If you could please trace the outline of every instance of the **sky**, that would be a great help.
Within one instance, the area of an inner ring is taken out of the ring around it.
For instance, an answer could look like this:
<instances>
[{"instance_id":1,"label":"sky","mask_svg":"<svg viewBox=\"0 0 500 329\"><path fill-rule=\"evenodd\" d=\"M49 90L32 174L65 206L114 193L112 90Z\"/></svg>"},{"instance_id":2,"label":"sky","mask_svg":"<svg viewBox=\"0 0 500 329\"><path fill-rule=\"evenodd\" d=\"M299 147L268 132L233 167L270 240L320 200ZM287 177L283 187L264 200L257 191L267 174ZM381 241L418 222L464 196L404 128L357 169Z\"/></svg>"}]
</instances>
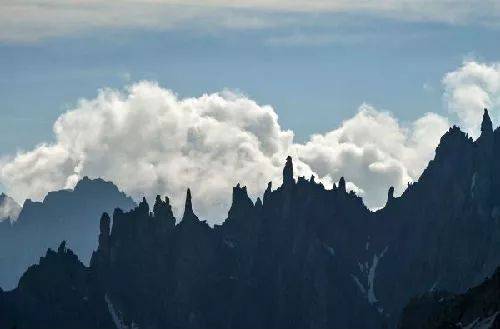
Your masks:
<instances>
[{"instance_id":1,"label":"sky","mask_svg":"<svg viewBox=\"0 0 500 329\"><path fill-rule=\"evenodd\" d=\"M41 199L51 189L70 188L84 175L109 178L134 197L168 194L180 209L185 188L192 187L195 207L208 218L222 218L227 210L232 185L242 181L254 199L262 193L269 179L279 185L280 171L286 155L293 154L298 174L315 175L328 187L343 176L372 209L383 206L389 185L401 194L408 182L418 179L442 134L452 124L458 124L476 138L483 107L488 106L495 124L500 113L500 24L500 6L493 1L361 1L210 0L206 1L130 0L119 3L97 0L67 2L58 0L36 1L3 0L0 4L0 178L1 188L22 204L25 198Z\"/></svg>"}]
</instances>

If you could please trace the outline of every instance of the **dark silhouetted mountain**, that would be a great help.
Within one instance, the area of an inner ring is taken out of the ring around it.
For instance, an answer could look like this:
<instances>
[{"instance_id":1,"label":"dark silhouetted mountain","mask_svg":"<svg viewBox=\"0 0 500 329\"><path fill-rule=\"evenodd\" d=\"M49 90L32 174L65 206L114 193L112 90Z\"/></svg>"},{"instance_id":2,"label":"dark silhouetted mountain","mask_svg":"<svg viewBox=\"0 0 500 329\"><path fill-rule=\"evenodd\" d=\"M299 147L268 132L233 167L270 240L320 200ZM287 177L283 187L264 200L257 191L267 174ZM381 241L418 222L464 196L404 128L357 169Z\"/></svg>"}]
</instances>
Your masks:
<instances>
[{"instance_id":1,"label":"dark silhouetted mountain","mask_svg":"<svg viewBox=\"0 0 500 329\"><path fill-rule=\"evenodd\" d=\"M478 284L493 272L500 263L500 129L492 131L491 124L487 111L485 111L481 135L475 142L456 127L452 128L442 137L435 156L417 182L409 187L402 196L393 200L383 209L375 214L379 223L372 245L378 249L387 247L388 251L379 263L375 285L378 300L388 314L399 314L403 305L413 296L429 290L445 290L455 292L463 292L470 287Z\"/></svg>"},{"instance_id":2,"label":"dark silhouetted mountain","mask_svg":"<svg viewBox=\"0 0 500 329\"><path fill-rule=\"evenodd\" d=\"M101 217L98 249L92 255L89 271L97 296L103 296L120 323L131 328L267 328L395 328L404 306L414 297L427 292L447 290L456 293L463 293L492 274L500 261L500 129L493 130L487 111L485 111L481 135L475 142L457 127L453 127L442 137L435 156L417 182L410 185L401 197L394 196L394 188L389 188L386 207L374 213L365 207L360 197L347 190L344 177L330 191L314 181L314 177L294 179L292 158L287 158L283 173L283 184L274 190L270 182L262 198L253 203L244 187L239 184L233 189L233 199L227 218L222 225L211 228L193 212L191 194L188 189L183 219L176 225L168 199L157 197L152 212L145 199L132 211L114 210L113 221L106 213ZM416 317L424 318L430 309L423 301Z\"/></svg>"},{"instance_id":3,"label":"dark silhouetted mountain","mask_svg":"<svg viewBox=\"0 0 500 329\"><path fill-rule=\"evenodd\" d=\"M116 328L106 302L105 296L99 293L98 285L94 284L89 269L84 266L73 252L65 247L65 242L62 242L57 251L49 249L44 257L40 258L39 264L31 266L22 276L16 289L8 292L0 293L0 327L7 329L16 328L63 329Z\"/></svg>"},{"instance_id":4,"label":"dark silhouetted mountain","mask_svg":"<svg viewBox=\"0 0 500 329\"><path fill-rule=\"evenodd\" d=\"M33 202L29 199L25 202L17 220L11 224L6 221L0 223L0 285L4 289L10 289L14 288L25 269L32 264L49 248L55 248L62 240L66 240L73 250L88 264L93 250L97 248L97 235L99 231L98 217L105 211L110 212L115 208L129 209L135 206L133 200L120 191L114 184L98 179L90 179L86 177L76 184L74 190L63 190L55 192L49 192L42 202Z\"/></svg>"},{"instance_id":5,"label":"dark silhouetted mountain","mask_svg":"<svg viewBox=\"0 0 500 329\"><path fill-rule=\"evenodd\" d=\"M404 310L399 326L400 329L458 329L462 328L475 329L496 329L500 328L500 268L498 268L493 276L480 285L470 289L465 294L455 294L439 291L429 292L418 297L412 299Z\"/></svg>"},{"instance_id":6,"label":"dark silhouetted mountain","mask_svg":"<svg viewBox=\"0 0 500 329\"><path fill-rule=\"evenodd\" d=\"M276 190L266 192L265 201L253 204L247 194L246 188L239 185L233 189L233 202L224 225L211 228L193 213L191 195L188 189L183 219L176 225L169 206L158 197L152 214L145 200L135 209L128 213L115 211L111 231L109 217L105 214L101 220L100 245L91 262L92 269L97 273L111 301L124 316L124 324L136 323L139 328L319 328L343 327L362 328L380 327L383 320L378 310L372 307L359 291L350 274L359 265L348 255L358 253L365 254L365 246L356 245L353 241L366 240L364 224L370 222L370 212L354 194L336 188L330 191L325 190L322 185L300 178L297 184L293 179L291 157L284 169L284 184ZM364 317L352 317L352 312L362 313Z\"/></svg>"}]
</instances>

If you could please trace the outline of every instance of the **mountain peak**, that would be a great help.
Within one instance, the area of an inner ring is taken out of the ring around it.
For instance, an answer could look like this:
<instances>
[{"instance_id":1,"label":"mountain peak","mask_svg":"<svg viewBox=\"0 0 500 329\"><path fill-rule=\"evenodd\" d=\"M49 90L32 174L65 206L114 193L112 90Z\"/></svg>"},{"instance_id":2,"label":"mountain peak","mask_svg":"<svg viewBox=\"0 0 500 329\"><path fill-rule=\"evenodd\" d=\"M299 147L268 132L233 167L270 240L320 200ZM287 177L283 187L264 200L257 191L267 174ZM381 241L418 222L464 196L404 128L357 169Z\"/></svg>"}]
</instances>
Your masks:
<instances>
[{"instance_id":1,"label":"mountain peak","mask_svg":"<svg viewBox=\"0 0 500 329\"><path fill-rule=\"evenodd\" d=\"M110 234L110 226L111 220L107 212L104 212L101 217L100 222L100 233L106 236L109 236Z\"/></svg>"},{"instance_id":2,"label":"mountain peak","mask_svg":"<svg viewBox=\"0 0 500 329\"><path fill-rule=\"evenodd\" d=\"M485 108L484 110L483 117L481 125L481 136L486 135L491 135L493 132L493 127L492 122L489 115L488 110Z\"/></svg>"},{"instance_id":3,"label":"mountain peak","mask_svg":"<svg viewBox=\"0 0 500 329\"><path fill-rule=\"evenodd\" d=\"M227 216L231 218L236 217L245 216L248 212L254 205L251 199L249 198L246 186L241 186L238 182L237 186L233 187L232 203Z\"/></svg>"},{"instance_id":4,"label":"mountain peak","mask_svg":"<svg viewBox=\"0 0 500 329\"><path fill-rule=\"evenodd\" d=\"M346 192L346 182L344 178L345 177L341 177L339 181L339 186L338 186L341 191Z\"/></svg>"},{"instance_id":5,"label":"mountain peak","mask_svg":"<svg viewBox=\"0 0 500 329\"><path fill-rule=\"evenodd\" d=\"M161 198L159 194L156 197L155 203L153 207L153 213L155 218L166 220L164 219L175 221L170 203L169 197L165 197L165 198L164 202Z\"/></svg>"},{"instance_id":6,"label":"mountain peak","mask_svg":"<svg viewBox=\"0 0 500 329\"><path fill-rule=\"evenodd\" d=\"M387 204L389 204L394 198L394 190L395 190L393 186L390 186L388 191Z\"/></svg>"},{"instance_id":7,"label":"mountain peak","mask_svg":"<svg viewBox=\"0 0 500 329\"><path fill-rule=\"evenodd\" d=\"M286 163L284 168L283 171L283 186L286 186L291 185L295 183L293 176L293 163L291 155L286 158Z\"/></svg>"},{"instance_id":8,"label":"mountain peak","mask_svg":"<svg viewBox=\"0 0 500 329\"><path fill-rule=\"evenodd\" d=\"M183 216L182 221L184 221L188 219L197 219L197 217L194 213L192 206L192 198L190 188L188 188L186 193L186 197L184 213Z\"/></svg>"}]
</instances>

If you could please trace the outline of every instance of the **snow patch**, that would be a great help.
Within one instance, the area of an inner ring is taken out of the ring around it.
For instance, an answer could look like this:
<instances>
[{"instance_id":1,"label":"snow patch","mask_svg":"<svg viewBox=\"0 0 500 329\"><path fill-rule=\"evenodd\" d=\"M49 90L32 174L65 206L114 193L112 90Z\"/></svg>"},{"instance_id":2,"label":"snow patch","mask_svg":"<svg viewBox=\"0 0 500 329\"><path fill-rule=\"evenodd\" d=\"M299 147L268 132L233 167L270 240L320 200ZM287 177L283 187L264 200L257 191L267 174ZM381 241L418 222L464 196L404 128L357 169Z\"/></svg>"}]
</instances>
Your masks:
<instances>
[{"instance_id":1,"label":"snow patch","mask_svg":"<svg viewBox=\"0 0 500 329\"><path fill-rule=\"evenodd\" d=\"M377 267L380 261L384 256L388 249L387 245L380 254L374 254L371 264L365 262L364 264L358 261L357 265L362 275L366 275L366 286L360 281L358 277L353 274L351 276L355 283L371 305L375 305L379 313L383 313L385 311L381 305L378 305L378 300L375 295L374 287L376 272Z\"/></svg>"},{"instance_id":2,"label":"snow patch","mask_svg":"<svg viewBox=\"0 0 500 329\"><path fill-rule=\"evenodd\" d=\"M127 326L124 322L122 318L121 312L120 312L116 309L115 308L107 294L106 293L104 297L107 305L108 310L112 318L112 320L114 324L117 329L139 329L136 324L132 321L131 327Z\"/></svg>"},{"instance_id":3,"label":"snow patch","mask_svg":"<svg viewBox=\"0 0 500 329\"><path fill-rule=\"evenodd\" d=\"M358 277L352 274L351 275L351 276L358 287L363 295L367 294L366 293L365 287L362 284L358 278Z\"/></svg>"},{"instance_id":4,"label":"snow patch","mask_svg":"<svg viewBox=\"0 0 500 329\"><path fill-rule=\"evenodd\" d=\"M471 183L470 192L473 199L474 197L474 191L476 184L477 177L478 173L476 172L475 171L472 177L472 181Z\"/></svg>"},{"instance_id":5,"label":"snow patch","mask_svg":"<svg viewBox=\"0 0 500 329\"><path fill-rule=\"evenodd\" d=\"M429 290L429 292L431 292L435 291L439 281L435 281Z\"/></svg>"},{"instance_id":6,"label":"snow patch","mask_svg":"<svg viewBox=\"0 0 500 329\"><path fill-rule=\"evenodd\" d=\"M482 320L478 318L476 319L471 323L465 326L462 326L461 323L457 325L461 328L466 329L491 329L492 326L497 317L500 312L496 312L496 313Z\"/></svg>"},{"instance_id":7,"label":"snow patch","mask_svg":"<svg viewBox=\"0 0 500 329\"><path fill-rule=\"evenodd\" d=\"M368 276L368 295L367 297L370 304L374 304L374 303L378 302L374 292L374 285L376 270L377 267L379 262L383 257L389 248L386 246L380 255L374 254L372 264L369 271Z\"/></svg>"},{"instance_id":8,"label":"snow patch","mask_svg":"<svg viewBox=\"0 0 500 329\"><path fill-rule=\"evenodd\" d=\"M335 252L334 248L328 245L324 244L323 245L324 247L328 252L331 256L335 256Z\"/></svg>"}]
</instances>

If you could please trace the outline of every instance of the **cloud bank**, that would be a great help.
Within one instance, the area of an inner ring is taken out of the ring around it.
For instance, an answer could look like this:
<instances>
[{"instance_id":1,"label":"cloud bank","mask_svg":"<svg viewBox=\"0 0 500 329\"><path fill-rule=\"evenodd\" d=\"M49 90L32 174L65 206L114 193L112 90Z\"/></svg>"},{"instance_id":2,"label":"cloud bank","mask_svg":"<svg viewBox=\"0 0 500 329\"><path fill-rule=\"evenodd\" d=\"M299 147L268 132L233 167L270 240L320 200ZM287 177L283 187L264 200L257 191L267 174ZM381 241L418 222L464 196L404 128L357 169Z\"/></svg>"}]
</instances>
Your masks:
<instances>
[{"instance_id":1,"label":"cloud bank","mask_svg":"<svg viewBox=\"0 0 500 329\"><path fill-rule=\"evenodd\" d=\"M0 41L15 42L33 41L51 37L71 35L95 29L109 28L114 29L140 28L149 29L198 28L202 31L217 29L258 29L286 25L297 26L302 19L293 18L293 14L301 16L309 14L344 14L366 15L400 20L441 22L449 24L496 24L500 15L500 6L497 2L489 0L476 0L472 6L470 1L434 0L371 0L363 1L337 0L301 0L297 1L283 0L181 0L141 0L115 1L98 0L69 2L64 0L47 0L43 1L23 0L3 0L0 4Z\"/></svg>"},{"instance_id":2,"label":"cloud bank","mask_svg":"<svg viewBox=\"0 0 500 329\"><path fill-rule=\"evenodd\" d=\"M151 198L158 194L170 196L179 216L187 186L192 188L195 208L203 218L208 218L212 223L222 221L229 207L231 187L240 182L247 186L254 199L262 193L268 181L281 185L281 172L287 154L294 156L295 174L308 177L313 174L328 187L345 175L349 187L362 196L368 208L384 206L389 186L394 186L397 193L401 193L409 182L416 180L432 157L441 136L453 121L457 121L467 131L477 131L484 106L489 106L493 119L499 115L500 65L467 62L455 71L447 74L443 79L444 99L452 115L457 114L456 118L449 119L435 113L427 113L413 122L401 123L390 112L379 110L368 104L362 104L355 115L330 132L314 135L305 143L294 143L292 131L281 128L276 112L271 106L261 105L244 95L228 91L191 98L179 98L175 93L152 82L145 81L134 84L122 91L103 89L95 99L82 100L71 110L60 116L54 124L54 142L41 144L32 150L4 158L0 163L0 181L14 198L21 202L26 198L41 199L48 191L73 187L82 176L101 177L113 181L123 190L137 199L144 195Z\"/></svg>"}]
</instances>

